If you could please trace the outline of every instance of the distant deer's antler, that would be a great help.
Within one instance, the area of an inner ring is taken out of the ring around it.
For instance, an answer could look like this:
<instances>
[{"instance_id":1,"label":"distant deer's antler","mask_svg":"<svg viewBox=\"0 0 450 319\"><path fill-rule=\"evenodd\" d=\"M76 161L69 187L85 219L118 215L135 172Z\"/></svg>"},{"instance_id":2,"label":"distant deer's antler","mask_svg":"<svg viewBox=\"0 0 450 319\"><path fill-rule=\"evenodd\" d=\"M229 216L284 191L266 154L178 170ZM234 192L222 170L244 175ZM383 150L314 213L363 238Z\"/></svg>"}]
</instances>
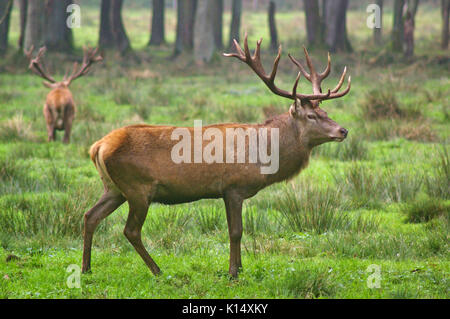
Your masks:
<instances>
[{"instance_id":1,"label":"distant deer's antler","mask_svg":"<svg viewBox=\"0 0 450 319\"><path fill-rule=\"evenodd\" d=\"M331 61L329 53L328 56L328 63L324 72L320 73L316 72L306 49L304 48L307 63L310 73L306 72L302 65L289 54L291 60L300 70L297 76L292 92L280 89L276 86L274 82L278 66L281 56L281 44L280 46L271 71L270 75L266 74L262 65L260 57L260 47L262 40L257 41L257 45L253 56L251 56L248 46L247 34L245 34L244 45L244 51L235 39L234 42L238 53L224 53L223 55L227 57L235 57L249 65L251 69L255 72L272 92L280 96L295 100L297 98L301 100L320 100L318 101L337 98L343 96L349 92L351 83L351 78L348 79L348 86L346 90L340 93L337 92L341 87L343 83L347 69L345 68L337 86L332 90L328 89L327 93L322 93L321 84L322 80L326 78L329 74L331 69ZM313 94L301 94L296 92L301 73L313 84Z\"/></svg>"},{"instance_id":2,"label":"distant deer's antler","mask_svg":"<svg viewBox=\"0 0 450 319\"><path fill-rule=\"evenodd\" d=\"M88 73L92 64L103 60L102 56L101 55L97 55L98 49L98 48L93 49L89 48L84 48L84 55L82 64L81 68L77 71L78 63L75 62L73 68L71 75L68 77L64 76L64 80L68 86L73 80L74 80Z\"/></svg>"},{"instance_id":3,"label":"distant deer's antler","mask_svg":"<svg viewBox=\"0 0 450 319\"><path fill-rule=\"evenodd\" d=\"M31 70L36 74L48 81L52 83L53 83L57 82L50 76L41 63L41 59L43 55L44 55L46 51L46 47L45 46L40 48L36 57L33 59L32 55L34 48L33 44L28 51L24 49L24 52L27 57L30 61L29 68Z\"/></svg>"}]
</instances>

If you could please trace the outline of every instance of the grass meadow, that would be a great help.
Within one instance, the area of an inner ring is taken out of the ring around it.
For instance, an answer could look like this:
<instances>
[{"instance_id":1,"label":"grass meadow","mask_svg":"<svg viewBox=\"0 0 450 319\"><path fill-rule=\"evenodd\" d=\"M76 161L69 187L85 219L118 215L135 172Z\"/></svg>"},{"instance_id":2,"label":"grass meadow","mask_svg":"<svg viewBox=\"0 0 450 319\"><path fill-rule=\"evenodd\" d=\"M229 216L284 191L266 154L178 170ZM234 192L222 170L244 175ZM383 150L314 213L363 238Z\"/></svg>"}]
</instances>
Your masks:
<instances>
[{"instance_id":1,"label":"grass meadow","mask_svg":"<svg viewBox=\"0 0 450 319\"><path fill-rule=\"evenodd\" d=\"M371 41L371 30L366 28L366 11L350 11L348 18L349 34L355 53L332 55L332 74L324 85L333 87L345 64L352 76L352 90L345 98L326 102L321 105L333 119L349 130L349 137L342 143L329 143L315 148L308 168L291 181L271 186L246 202L244 207L243 268L238 280L231 280L228 274L229 243L224 206L222 200L206 200L175 206L152 205L143 229L143 242L163 272L155 278L123 235L128 208L126 203L100 224L94 237L92 273L81 275L81 288L69 288L67 267L72 264L81 266L83 215L103 193L101 181L88 155L90 145L113 129L133 123L192 125L195 118L209 124L221 122L260 122L274 114L287 112L290 102L272 94L247 66L234 60L216 56L210 66L196 67L188 55L171 60L176 20L173 11L167 11L167 44L159 48L148 47L150 12L125 2L124 21L135 55L122 60L110 52L91 74L74 82L71 88L78 108L69 145L61 144L62 132L57 135L58 142L48 144L42 108L47 92L40 79L27 71L27 63L16 48L18 33L18 10L14 7L10 36L11 50L0 62L0 298L450 298L449 270L450 164L449 53L439 48L440 14L437 9L421 4L416 21L416 56L411 62L387 51L392 17L388 11L384 19L384 47L375 47ZM303 59L301 47L306 41L303 12L278 12L277 19L280 39L284 49L277 80L280 87L291 87L296 73L286 53ZM56 76L62 76L73 60L82 55L81 46L98 42L98 8L82 7L82 28L73 30L77 52L72 55L48 54L45 60ZM263 37L263 62L269 67L274 56L268 49L269 38L265 12L244 12L242 26L247 31L252 47L258 37ZM327 52L317 49L310 52L317 64L325 65ZM311 92L310 84L302 80L299 90ZM226 13L224 36L227 40L230 15Z\"/></svg>"}]
</instances>

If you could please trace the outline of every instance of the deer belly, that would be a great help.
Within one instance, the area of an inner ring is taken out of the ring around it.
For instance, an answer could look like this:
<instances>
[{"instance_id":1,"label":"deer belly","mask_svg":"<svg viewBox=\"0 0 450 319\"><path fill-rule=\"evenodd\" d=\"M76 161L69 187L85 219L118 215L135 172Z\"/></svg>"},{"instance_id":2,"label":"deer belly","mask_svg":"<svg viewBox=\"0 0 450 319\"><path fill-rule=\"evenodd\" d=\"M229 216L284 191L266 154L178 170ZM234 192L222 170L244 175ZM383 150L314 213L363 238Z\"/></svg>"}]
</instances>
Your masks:
<instances>
[{"instance_id":1,"label":"deer belly","mask_svg":"<svg viewBox=\"0 0 450 319\"><path fill-rule=\"evenodd\" d=\"M154 196L153 201L165 204L170 204L185 203L208 198L218 198L222 197L222 190L221 188L222 184L221 179L210 180L182 179L177 181L170 181L170 183L163 183L158 184L156 192Z\"/></svg>"}]
</instances>

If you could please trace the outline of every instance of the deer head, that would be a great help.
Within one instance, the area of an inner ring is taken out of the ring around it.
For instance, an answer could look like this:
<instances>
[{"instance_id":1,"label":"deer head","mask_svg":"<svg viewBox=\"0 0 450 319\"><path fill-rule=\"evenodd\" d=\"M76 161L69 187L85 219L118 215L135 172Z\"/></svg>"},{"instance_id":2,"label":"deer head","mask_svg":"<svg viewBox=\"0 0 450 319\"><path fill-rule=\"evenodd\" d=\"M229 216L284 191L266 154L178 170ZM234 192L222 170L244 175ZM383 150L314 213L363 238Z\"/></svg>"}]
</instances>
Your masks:
<instances>
[{"instance_id":1,"label":"deer head","mask_svg":"<svg viewBox=\"0 0 450 319\"><path fill-rule=\"evenodd\" d=\"M296 79L294 83L292 91L288 91L278 88L274 83L278 66L281 56L281 44L276 56L271 73L267 75L262 65L260 57L260 46L263 39L258 40L255 51L252 57L248 46L247 35L246 33L244 43L244 51L240 46L235 39L234 42L238 53L223 54L227 57L234 57L246 63L259 77L274 94L290 99L294 101L289 110L290 116L296 121L302 140L307 141L312 147L326 142L333 141L341 142L346 138L348 131L328 117L327 113L318 106L322 101L341 97L345 95L350 91L351 83L351 76L348 77L348 86L344 91L340 92L339 91L344 81L347 70L346 66L337 85L333 90L328 89L324 94L321 87L322 81L328 76L331 70L331 63L330 54L328 54L328 63L326 69L321 73L317 73L305 47L304 50L306 60L310 73L294 58L289 54L290 60L298 67L299 71ZM303 94L296 92L301 75L312 83L313 94Z\"/></svg>"},{"instance_id":2,"label":"deer head","mask_svg":"<svg viewBox=\"0 0 450 319\"><path fill-rule=\"evenodd\" d=\"M53 89L63 87L68 87L72 81L88 73L92 64L103 60L102 56L97 54L98 48L93 49L89 48L84 48L84 55L82 65L79 69L77 61L74 63L72 71L68 77L67 71L64 76L63 80L58 82L52 77L44 67L41 60L46 51L46 47L41 47L38 52L35 58L31 57L35 46L31 46L30 50L23 50L28 59L30 60L29 69L37 75L46 80L42 83L47 87Z\"/></svg>"}]
</instances>

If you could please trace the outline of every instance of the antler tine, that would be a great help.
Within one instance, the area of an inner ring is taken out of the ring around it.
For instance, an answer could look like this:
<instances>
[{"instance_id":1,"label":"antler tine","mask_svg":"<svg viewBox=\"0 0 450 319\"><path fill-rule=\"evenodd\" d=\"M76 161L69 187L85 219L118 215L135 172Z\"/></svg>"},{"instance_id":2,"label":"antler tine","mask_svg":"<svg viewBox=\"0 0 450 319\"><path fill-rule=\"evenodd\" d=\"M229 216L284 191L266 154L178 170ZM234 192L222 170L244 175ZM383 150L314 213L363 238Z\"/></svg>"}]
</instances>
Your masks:
<instances>
[{"instance_id":1,"label":"antler tine","mask_svg":"<svg viewBox=\"0 0 450 319\"><path fill-rule=\"evenodd\" d=\"M46 47L44 46L40 48L35 58L32 58L32 53L34 49L34 48L33 44L28 51L24 50L24 52L28 59L30 59L29 69L30 69L36 74L48 81L52 83L56 82L46 71L42 64L40 60L45 53L46 51Z\"/></svg>"},{"instance_id":2,"label":"antler tine","mask_svg":"<svg viewBox=\"0 0 450 319\"><path fill-rule=\"evenodd\" d=\"M300 78L302 73L300 72L299 71L295 82L293 88L292 92L292 96L296 97L297 95L297 88L299 81Z\"/></svg>"},{"instance_id":3,"label":"antler tine","mask_svg":"<svg viewBox=\"0 0 450 319\"><path fill-rule=\"evenodd\" d=\"M97 55L98 49L98 48L93 49L84 47L83 50L84 52L82 65L78 71L77 72L77 67L78 65L75 61L72 74L70 75L66 81L65 81L67 86L68 85L74 80L77 78L87 74L89 71L93 63L98 62L103 60L102 56L101 55Z\"/></svg>"},{"instance_id":4,"label":"antler tine","mask_svg":"<svg viewBox=\"0 0 450 319\"><path fill-rule=\"evenodd\" d=\"M351 87L351 75L350 77L349 75L348 80L347 88L343 91L339 93L336 93L336 92L330 95L330 99L338 98L343 96L347 94L350 91Z\"/></svg>"},{"instance_id":5,"label":"antler tine","mask_svg":"<svg viewBox=\"0 0 450 319\"><path fill-rule=\"evenodd\" d=\"M347 68L345 65L344 70L337 85L331 92L332 93L337 93L341 87L344 81L347 70Z\"/></svg>"},{"instance_id":6,"label":"antler tine","mask_svg":"<svg viewBox=\"0 0 450 319\"><path fill-rule=\"evenodd\" d=\"M305 46L303 46L303 48L306 60L307 65L310 71L310 75L312 79L316 76L317 76L317 74L310 58L307 50Z\"/></svg>"},{"instance_id":7,"label":"antler tine","mask_svg":"<svg viewBox=\"0 0 450 319\"><path fill-rule=\"evenodd\" d=\"M325 70L321 73L319 75L322 80L326 78L329 74L331 70L331 59L329 51L328 53L328 57L327 66Z\"/></svg>"},{"instance_id":8,"label":"antler tine","mask_svg":"<svg viewBox=\"0 0 450 319\"><path fill-rule=\"evenodd\" d=\"M299 69L305 77L305 78L311 82L311 77L310 75L304 68L301 64L302 63L298 62L289 52L288 56L291 60Z\"/></svg>"}]
</instances>

